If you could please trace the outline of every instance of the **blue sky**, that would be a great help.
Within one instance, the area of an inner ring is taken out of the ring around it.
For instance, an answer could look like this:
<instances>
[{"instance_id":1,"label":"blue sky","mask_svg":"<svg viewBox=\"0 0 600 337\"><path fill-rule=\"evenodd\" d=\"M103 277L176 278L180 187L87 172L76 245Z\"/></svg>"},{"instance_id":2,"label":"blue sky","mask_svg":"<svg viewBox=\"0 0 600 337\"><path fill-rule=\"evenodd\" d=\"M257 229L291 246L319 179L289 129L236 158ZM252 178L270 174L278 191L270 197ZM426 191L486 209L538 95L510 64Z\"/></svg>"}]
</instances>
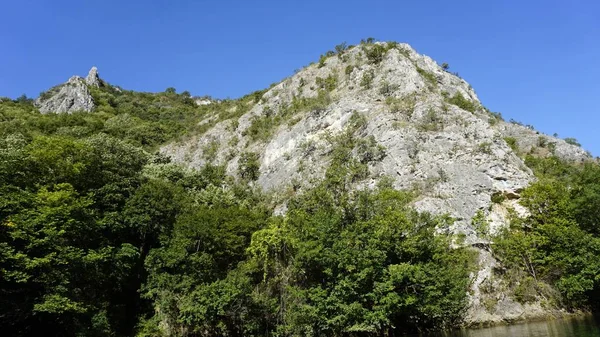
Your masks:
<instances>
[{"instance_id":1,"label":"blue sky","mask_svg":"<svg viewBox=\"0 0 600 337\"><path fill-rule=\"evenodd\" d=\"M416 1L312 1L260 1L123 0L67 1L20 0L3 2L0 24L0 96L16 97L24 93L32 97L75 74L84 75L95 64L104 79L125 88L144 91L161 91L170 86L199 95L234 98L265 87L291 74L340 42L356 43L366 37L404 42L441 63L446 62L475 88L484 105L493 110L549 134L558 133L560 137L575 137L596 156L600 155L600 70L600 1L592 0Z\"/></svg>"}]
</instances>

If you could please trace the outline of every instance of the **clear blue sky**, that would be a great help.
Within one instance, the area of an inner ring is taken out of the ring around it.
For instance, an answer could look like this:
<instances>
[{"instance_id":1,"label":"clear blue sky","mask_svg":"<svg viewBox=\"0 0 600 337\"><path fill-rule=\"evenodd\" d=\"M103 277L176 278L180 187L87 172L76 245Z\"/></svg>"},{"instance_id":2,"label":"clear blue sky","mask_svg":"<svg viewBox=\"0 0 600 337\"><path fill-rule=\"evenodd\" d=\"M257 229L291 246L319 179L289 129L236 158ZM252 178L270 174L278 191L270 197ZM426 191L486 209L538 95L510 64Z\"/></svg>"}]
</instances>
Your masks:
<instances>
[{"instance_id":1,"label":"clear blue sky","mask_svg":"<svg viewBox=\"0 0 600 337\"><path fill-rule=\"evenodd\" d=\"M591 0L415 1L323 1L266 1L117 0L75 1L8 0L3 2L0 23L0 96L16 97L24 93L32 97L75 74L84 75L92 65L98 66L100 75L109 82L130 89L145 91L161 91L170 86L199 95L234 98L265 87L291 74L340 42L356 43L365 37L406 42L439 62L446 62L473 86L486 107L550 134L557 132L561 137L575 137L596 156L600 153L600 0Z\"/></svg>"}]
</instances>

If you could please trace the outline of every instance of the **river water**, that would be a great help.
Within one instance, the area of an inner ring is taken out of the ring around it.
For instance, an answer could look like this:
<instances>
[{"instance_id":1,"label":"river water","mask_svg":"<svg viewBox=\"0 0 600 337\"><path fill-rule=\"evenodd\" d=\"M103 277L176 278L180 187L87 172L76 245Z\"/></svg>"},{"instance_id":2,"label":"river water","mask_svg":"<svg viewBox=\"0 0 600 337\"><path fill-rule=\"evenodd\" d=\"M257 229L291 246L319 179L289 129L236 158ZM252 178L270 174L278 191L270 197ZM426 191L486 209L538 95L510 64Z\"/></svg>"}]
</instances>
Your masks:
<instances>
[{"instance_id":1,"label":"river water","mask_svg":"<svg viewBox=\"0 0 600 337\"><path fill-rule=\"evenodd\" d=\"M427 336L428 337L600 337L600 322L599 317L586 316L577 318L564 319L536 322L522 323L505 326L499 326L488 328L459 330L455 331Z\"/></svg>"}]
</instances>

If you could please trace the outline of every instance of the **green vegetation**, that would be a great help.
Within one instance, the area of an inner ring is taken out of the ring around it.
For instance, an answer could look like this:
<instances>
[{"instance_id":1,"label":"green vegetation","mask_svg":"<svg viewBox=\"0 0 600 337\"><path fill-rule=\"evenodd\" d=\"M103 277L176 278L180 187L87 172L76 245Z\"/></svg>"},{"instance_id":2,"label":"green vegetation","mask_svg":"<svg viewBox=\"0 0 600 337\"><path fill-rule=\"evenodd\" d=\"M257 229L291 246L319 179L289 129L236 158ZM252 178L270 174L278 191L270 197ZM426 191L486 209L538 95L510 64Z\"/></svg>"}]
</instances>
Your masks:
<instances>
[{"instance_id":1,"label":"green vegetation","mask_svg":"<svg viewBox=\"0 0 600 337\"><path fill-rule=\"evenodd\" d=\"M259 159L260 159L258 153L249 152L243 153L240 157L238 167L239 175L242 179L246 179L252 181L258 180L259 174L259 170L260 166Z\"/></svg>"},{"instance_id":2,"label":"green vegetation","mask_svg":"<svg viewBox=\"0 0 600 337\"><path fill-rule=\"evenodd\" d=\"M375 76L374 71L370 70L365 72L364 72L362 77L361 80L360 85L365 89L371 89L372 87L373 81Z\"/></svg>"},{"instance_id":3,"label":"green vegetation","mask_svg":"<svg viewBox=\"0 0 600 337\"><path fill-rule=\"evenodd\" d=\"M368 61L373 64L378 64L382 62L384 58L388 51L392 49L396 49L399 45L395 42L387 42L383 44L375 44L373 40L368 39L361 43L361 47L366 56Z\"/></svg>"},{"instance_id":4,"label":"green vegetation","mask_svg":"<svg viewBox=\"0 0 600 337\"><path fill-rule=\"evenodd\" d=\"M487 154L492 154L492 148L491 150L492 143L490 142L483 142L478 145L478 150L480 153Z\"/></svg>"},{"instance_id":5,"label":"green vegetation","mask_svg":"<svg viewBox=\"0 0 600 337\"><path fill-rule=\"evenodd\" d=\"M464 110L471 112L475 112L477 108L477 107L476 103L466 99L460 92L457 92L453 97L449 98L447 98L447 103L455 105Z\"/></svg>"},{"instance_id":6,"label":"green vegetation","mask_svg":"<svg viewBox=\"0 0 600 337\"><path fill-rule=\"evenodd\" d=\"M566 138L563 140L569 144L574 145L580 147L581 147L581 144L574 138Z\"/></svg>"},{"instance_id":7,"label":"green vegetation","mask_svg":"<svg viewBox=\"0 0 600 337\"><path fill-rule=\"evenodd\" d=\"M504 139L507 144L513 151L518 152L519 150L516 138L512 137L504 137Z\"/></svg>"},{"instance_id":8,"label":"green vegetation","mask_svg":"<svg viewBox=\"0 0 600 337\"><path fill-rule=\"evenodd\" d=\"M298 121L297 117L299 113L308 112L319 113L325 110L332 101L329 92L324 89L319 89L316 97L302 97L294 96L291 102L281 108L278 112L274 112L270 107L265 107L262 114L252 118L251 125L245 130L243 134L250 137L252 141L268 141L277 128L287 122L288 125L293 124ZM330 87L336 83L337 79L331 75L326 79L319 81L323 86Z\"/></svg>"},{"instance_id":9,"label":"green vegetation","mask_svg":"<svg viewBox=\"0 0 600 337\"><path fill-rule=\"evenodd\" d=\"M315 81L316 81L316 85L321 89L323 89L327 91L332 91L337 87L338 79L337 74L333 73L328 76L328 77L324 79L320 77L317 77Z\"/></svg>"},{"instance_id":10,"label":"green vegetation","mask_svg":"<svg viewBox=\"0 0 600 337\"><path fill-rule=\"evenodd\" d=\"M436 76L432 73L425 70L417 66L416 65L417 71L425 80L426 80L427 84L430 89L434 89L437 85L437 80Z\"/></svg>"},{"instance_id":11,"label":"green vegetation","mask_svg":"<svg viewBox=\"0 0 600 337\"><path fill-rule=\"evenodd\" d=\"M389 97L391 96L399 89L399 85L395 84L391 84L387 81L383 81L379 89L379 93L384 96Z\"/></svg>"},{"instance_id":12,"label":"green vegetation","mask_svg":"<svg viewBox=\"0 0 600 337\"><path fill-rule=\"evenodd\" d=\"M498 192L499 193L494 193L491 197L491 201L496 204L500 204L504 202L506 199L506 198L505 194Z\"/></svg>"},{"instance_id":13,"label":"green vegetation","mask_svg":"<svg viewBox=\"0 0 600 337\"><path fill-rule=\"evenodd\" d=\"M443 129L443 120L441 116L433 108L429 108L428 110L422 118L420 122L416 127L421 131L439 131Z\"/></svg>"},{"instance_id":14,"label":"green vegetation","mask_svg":"<svg viewBox=\"0 0 600 337\"><path fill-rule=\"evenodd\" d=\"M390 108L390 112L396 112L408 114L410 117L415 109L417 99L415 95L407 95L402 97L390 97L392 96L387 97L385 101L386 105Z\"/></svg>"},{"instance_id":15,"label":"green vegetation","mask_svg":"<svg viewBox=\"0 0 600 337\"><path fill-rule=\"evenodd\" d=\"M325 66L325 63L327 59L327 56L325 55L321 55L318 63L318 68L321 68Z\"/></svg>"},{"instance_id":16,"label":"green vegetation","mask_svg":"<svg viewBox=\"0 0 600 337\"><path fill-rule=\"evenodd\" d=\"M345 70L345 74L348 75L349 75L353 72L356 67L357 66L351 65L347 65L349 66L346 66Z\"/></svg>"},{"instance_id":17,"label":"green vegetation","mask_svg":"<svg viewBox=\"0 0 600 337\"><path fill-rule=\"evenodd\" d=\"M531 209L531 216L525 219L515 218L510 227L495 240L494 251L497 256L510 271L511 279L510 285L517 299L526 302L542 299L549 304L574 309L588 309L596 310L600 304L600 263L597 257L600 252L600 188L600 166L594 163L579 165L569 164L554 157L542 159L528 156L525 161L535 172L538 180L521 193L521 204Z\"/></svg>"}]
</instances>

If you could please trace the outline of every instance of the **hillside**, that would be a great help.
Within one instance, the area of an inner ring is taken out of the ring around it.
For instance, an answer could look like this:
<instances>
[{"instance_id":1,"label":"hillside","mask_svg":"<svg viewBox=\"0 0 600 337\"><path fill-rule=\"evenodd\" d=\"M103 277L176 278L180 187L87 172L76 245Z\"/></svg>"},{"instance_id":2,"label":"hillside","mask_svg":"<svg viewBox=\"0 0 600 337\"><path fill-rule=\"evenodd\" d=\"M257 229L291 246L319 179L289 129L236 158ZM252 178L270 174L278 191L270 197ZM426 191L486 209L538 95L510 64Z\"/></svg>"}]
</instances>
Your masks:
<instances>
[{"instance_id":1,"label":"hillside","mask_svg":"<svg viewBox=\"0 0 600 337\"><path fill-rule=\"evenodd\" d=\"M464 235L466 244L486 243L488 239L478 231L471 218L480 213L489 225L489 234L494 235L509 224L509 209L515 209L525 215L526 211L519 206L519 193L536 178L519 154L532 153L544 156L550 153L565 160L584 161L591 158L584 150L561 139L541 134L529 127L503 121L500 115L492 113L482 105L473 89L466 81L444 69L429 57L417 54L408 44L384 43L365 44L347 49L341 48L269 89L247 112L230 119L222 119L215 115L206 131L189 139L162 147L161 151L175 160L197 168L209 163L227 166L227 173L235 177L240 170L240 158L249 154L256 155L259 167L255 183L265 190L272 190L283 198L279 210L285 210L286 197L320 181L331 162L336 144L332 139L346 131L354 118L360 119L361 126L351 135L357 139L351 155L362 166L352 182L352 189L373 188L383 178L392 180L394 188L401 190L417 190L418 196L412 203L418 211L451 216L455 221L448 230L457 235ZM481 250L481 269L473 286L474 295L470 320L476 321L514 319L530 313L513 302L505 304L509 309L488 313L482 306L483 299L478 298L478 283L489 279L493 263L490 252ZM493 198L504 199L502 203L493 203Z\"/></svg>"},{"instance_id":2,"label":"hillside","mask_svg":"<svg viewBox=\"0 0 600 337\"><path fill-rule=\"evenodd\" d=\"M600 251L597 223L600 219L600 169L596 161L574 141L549 136L486 109L467 81L403 43L365 41L356 46L341 45L280 83L235 100L214 100L169 88L160 94L128 91L101 79L95 66L86 78L74 76L36 98L0 99L0 192L0 268L2 272L0 324L9 326L13 335L62 334L203 336L276 334L289 336L383 334L523 320L597 309L600 271L595 258Z\"/></svg>"}]
</instances>

